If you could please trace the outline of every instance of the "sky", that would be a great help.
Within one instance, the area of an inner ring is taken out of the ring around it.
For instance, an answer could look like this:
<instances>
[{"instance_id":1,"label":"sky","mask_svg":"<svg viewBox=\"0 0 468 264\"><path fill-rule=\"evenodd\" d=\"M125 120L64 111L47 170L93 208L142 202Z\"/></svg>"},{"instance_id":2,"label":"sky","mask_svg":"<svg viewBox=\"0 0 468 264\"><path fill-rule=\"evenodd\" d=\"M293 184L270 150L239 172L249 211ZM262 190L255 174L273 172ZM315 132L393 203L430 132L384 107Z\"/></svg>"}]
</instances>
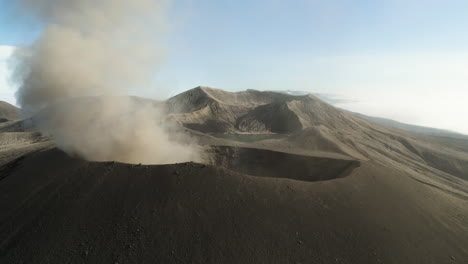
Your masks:
<instances>
[{"instance_id":1,"label":"sky","mask_svg":"<svg viewBox=\"0 0 468 264\"><path fill-rule=\"evenodd\" d=\"M332 94L343 99L338 106L364 114L394 119L401 122L447 129L468 134L468 70L468 1L456 0L366 0L332 0L328 1L308 0L196 0L174 0L169 17L170 29L161 41L166 48L165 60L155 74L156 83L162 88L157 94L149 89L141 96L154 97L160 96L167 97L200 85L234 91L250 89L267 90L297 90L318 93ZM15 85L7 81L9 73L7 62L13 47L30 44L37 38L42 26L32 19L15 12L15 0L0 0L0 99L14 103Z\"/></svg>"}]
</instances>

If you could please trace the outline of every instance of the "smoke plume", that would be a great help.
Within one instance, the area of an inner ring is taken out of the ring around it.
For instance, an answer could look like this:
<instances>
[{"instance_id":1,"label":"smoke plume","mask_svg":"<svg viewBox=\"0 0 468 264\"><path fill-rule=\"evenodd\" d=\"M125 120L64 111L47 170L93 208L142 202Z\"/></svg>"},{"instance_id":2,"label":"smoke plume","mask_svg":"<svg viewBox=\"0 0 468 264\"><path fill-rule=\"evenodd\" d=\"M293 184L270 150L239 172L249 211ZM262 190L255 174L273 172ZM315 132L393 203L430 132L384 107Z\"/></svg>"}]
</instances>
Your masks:
<instances>
[{"instance_id":1,"label":"smoke plume","mask_svg":"<svg viewBox=\"0 0 468 264\"><path fill-rule=\"evenodd\" d=\"M20 85L17 95L17 99L23 110L29 113L37 113L38 126L42 132L52 136L59 147L69 153L91 160L114 160L133 163L167 163L192 160L196 159L196 150L180 141L187 141L165 125L161 107L151 101L124 96L130 93L138 93L138 89L145 88L151 85L156 70L163 57L160 37L166 31L165 16L169 3L164 0L20 0L23 9L38 18L44 26L39 38L30 46L19 49L16 54L17 64L14 75Z\"/></svg>"}]
</instances>

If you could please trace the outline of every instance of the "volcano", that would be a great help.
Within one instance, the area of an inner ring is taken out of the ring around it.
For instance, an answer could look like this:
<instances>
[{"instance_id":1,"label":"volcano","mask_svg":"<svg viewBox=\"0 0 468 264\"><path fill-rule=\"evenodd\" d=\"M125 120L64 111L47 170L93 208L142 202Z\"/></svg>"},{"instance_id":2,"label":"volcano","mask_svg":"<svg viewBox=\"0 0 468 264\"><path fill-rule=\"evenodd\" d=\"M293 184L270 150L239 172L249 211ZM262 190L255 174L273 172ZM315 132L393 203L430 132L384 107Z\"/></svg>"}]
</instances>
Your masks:
<instances>
[{"instance_id":1,"label":"volcano","mask_svg":"<svg viewBox=\"0 0 468 264\"><path fill-rule=\"evenodd\" d=\"M162 102L151 102L164 110L165 121L181 128L204 151L200 161L166 165L128 164L111 161L94 162L67 155L34 128L34 118L7 122L0 126L0 263L466 263L468 257L468 140L414 133L375 123L334 107L312 95L293 95L252 90L234 93L206 87L197 87Z\"/></svg>"}]
</instances>

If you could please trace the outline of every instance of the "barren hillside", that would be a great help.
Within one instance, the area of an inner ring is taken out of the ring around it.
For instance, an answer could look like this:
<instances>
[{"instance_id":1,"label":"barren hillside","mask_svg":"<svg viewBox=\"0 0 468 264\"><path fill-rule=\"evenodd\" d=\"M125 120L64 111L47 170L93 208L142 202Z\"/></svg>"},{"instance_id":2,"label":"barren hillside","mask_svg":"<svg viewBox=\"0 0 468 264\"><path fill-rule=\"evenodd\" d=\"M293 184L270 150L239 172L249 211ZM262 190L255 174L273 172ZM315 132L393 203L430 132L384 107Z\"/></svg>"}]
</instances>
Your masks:
<instances>
[{"instance_id":1,"label":"barren hillside","mask_svg":"<svg viewBox=\"0 0 468 264\"><path fill-rule=\"evenodd\" d=\"M19 119L19 109L16 107L6 102L0 101L0 122L4 122L8 121L15 120Z\"/></svg>"},{"instance_id":2,"label":"barren hillside","mask_svg":"<svg viewBox=\"0 0 468 264\"><path fill-rule=\"evenodd\" d=\"M167 121L183 125L188 138L198 143L203 150L203 163L188 163L165 165L124 164L115 162L91 162L68 156L37 132L0 132L0 153L3 157L0 175L0 263L321 263L466 263L468 255L468 142L464 140L434 137L381 126L339 110L313 96L294 96L268 92L250 91L235 93L204 87L198 87L171 98L163 103L144 101L158 107L164 106ZM24 123L7 126L10 130L21 129ZM88 97L87 102L93 104L100 101Z\"/></svg>"}]
</instances>

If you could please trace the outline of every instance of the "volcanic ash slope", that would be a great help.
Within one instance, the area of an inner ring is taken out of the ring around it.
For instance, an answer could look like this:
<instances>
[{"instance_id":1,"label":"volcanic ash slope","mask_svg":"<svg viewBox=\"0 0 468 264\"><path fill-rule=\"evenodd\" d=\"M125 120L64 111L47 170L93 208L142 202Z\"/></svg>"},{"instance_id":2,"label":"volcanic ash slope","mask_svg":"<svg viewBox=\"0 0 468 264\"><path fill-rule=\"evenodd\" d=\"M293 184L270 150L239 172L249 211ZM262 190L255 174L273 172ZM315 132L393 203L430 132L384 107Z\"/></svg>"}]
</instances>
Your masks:
<instances>
[{"instance_id":1,"label":"volcanic ash slope","mask_svg":"<svg viewBox=\"0 0 468 264\"><path fill-rule=\"evenodd\" d=\"M465 180L468 174L468 142L420 135L378 125L341 111L312 96L294 96L254 91L234 93L203 87L198 87L165 101L167 120L181 124L204 148L206 164L188 163L165 165L136 165L111 162L91 162L73 158L52 147L20 156L0 167L0 263L466 263L468 256L468 186ZM28 141L28 137L13 137L2 135L5 142Z\"/></svg>"}]
</instances>

